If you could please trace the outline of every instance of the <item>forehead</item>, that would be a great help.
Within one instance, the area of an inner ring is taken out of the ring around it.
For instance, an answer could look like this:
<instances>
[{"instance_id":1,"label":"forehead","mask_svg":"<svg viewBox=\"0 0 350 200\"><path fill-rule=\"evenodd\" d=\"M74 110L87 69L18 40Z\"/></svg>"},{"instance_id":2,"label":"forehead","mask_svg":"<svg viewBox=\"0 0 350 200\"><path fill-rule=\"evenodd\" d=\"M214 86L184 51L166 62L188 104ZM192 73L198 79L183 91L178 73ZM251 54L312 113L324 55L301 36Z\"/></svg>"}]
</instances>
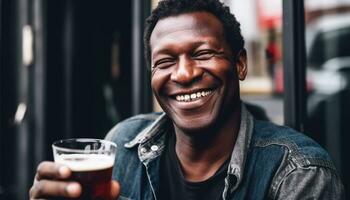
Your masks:
<instances>
[{"instance_id":1,"label":"forehead","mask_svg":"<svg viewBox=\"0 0 350 200\"><path fill-rule=\"evenodd\" d=\"M191 41L198 36L207 37L212 37L218 40L223 39L223 26L221 22L217 17L210 13L206 12L195 12L191 13L182 14L175 16L167 17L158 21L151 35L150 41L151 49L153 49L160 42L172 38L175 40L179 40L182 37L192 38Z\"/></svg>"}]
</instances>

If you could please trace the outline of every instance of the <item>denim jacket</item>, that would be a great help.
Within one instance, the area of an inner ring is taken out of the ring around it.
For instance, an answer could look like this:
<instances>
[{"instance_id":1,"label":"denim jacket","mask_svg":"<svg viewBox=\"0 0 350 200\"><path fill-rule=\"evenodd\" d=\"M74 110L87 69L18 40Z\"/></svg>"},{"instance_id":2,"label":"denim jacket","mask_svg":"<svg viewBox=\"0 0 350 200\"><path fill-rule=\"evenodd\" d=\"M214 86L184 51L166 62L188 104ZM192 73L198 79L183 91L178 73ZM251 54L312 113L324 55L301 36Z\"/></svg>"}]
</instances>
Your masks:
<instances>
[{"instance_id":1,"label":"denim jacket","mask_svg":"<svg viewBox=\"0 0 350 200\"><path fill-rule=\"evenodd\" d=\"M240 128L229 165L221 198L225 200L233 199L237 200L250 199L254 200L265 199L330 199L334 200L345 199L343 185L327 152L312 140L304 135L289 128L275 125L269 122L255 120L242 103ZM118 199L147 200L157 200L159 195L159 184L167 184L159 182L160 157L164 150L166 136L173 127L171 120L163 113L152 113L154 114L139 115L126 120L118 124L107 134L106 138L115 142L118 147L115 165L113 171L113 177L121 184L121 195Z\"/></svg>"}]
</instances>

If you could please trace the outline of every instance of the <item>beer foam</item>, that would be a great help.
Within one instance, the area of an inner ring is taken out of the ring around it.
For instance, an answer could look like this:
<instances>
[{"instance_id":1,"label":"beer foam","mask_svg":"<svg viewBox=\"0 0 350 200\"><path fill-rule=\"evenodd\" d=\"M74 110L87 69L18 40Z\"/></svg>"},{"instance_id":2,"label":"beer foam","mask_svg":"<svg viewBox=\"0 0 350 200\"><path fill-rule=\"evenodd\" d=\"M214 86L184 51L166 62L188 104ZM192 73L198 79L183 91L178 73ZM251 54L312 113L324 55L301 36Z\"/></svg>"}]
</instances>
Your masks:
<instances>
[{"instance_id":1,"label":"beer foam","mask_svg":"<svg viewBox=\"0 0 350 200\"><path fill-rule=\"evenodd\" d=\"M114 164L114 156L112 156L101 154L68 154L64 155L56 155L55 158L55 162L61 164L68 166L72 171L87 171L100 170L112 167Z\"/></svg>"}]
</instances>

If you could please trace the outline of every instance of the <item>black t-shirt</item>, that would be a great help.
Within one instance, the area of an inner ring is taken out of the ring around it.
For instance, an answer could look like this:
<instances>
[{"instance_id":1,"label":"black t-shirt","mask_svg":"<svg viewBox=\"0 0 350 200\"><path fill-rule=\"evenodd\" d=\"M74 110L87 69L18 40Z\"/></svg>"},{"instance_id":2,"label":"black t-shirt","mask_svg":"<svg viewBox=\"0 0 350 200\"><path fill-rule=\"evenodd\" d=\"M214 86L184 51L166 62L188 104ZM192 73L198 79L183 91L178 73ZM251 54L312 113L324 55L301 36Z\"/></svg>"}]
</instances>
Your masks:
<instances>
[{"instance_id":1,"label":"black t-shirt","mask_svg":"<svg viewBox=\"0 0 350 200\"><path fill-rule=\"evenodd\" d=\"M160 173L160 200L217 200L222 199L222 195L224 188L224 180L226 176L229 160L226 161L213 176L206 180L201 182L190 182L186 181L182 173L179 161L175 151L175 134L171 133L169 137L168 143L164 152L161 158Z\"/></svg>"}]
</instances>

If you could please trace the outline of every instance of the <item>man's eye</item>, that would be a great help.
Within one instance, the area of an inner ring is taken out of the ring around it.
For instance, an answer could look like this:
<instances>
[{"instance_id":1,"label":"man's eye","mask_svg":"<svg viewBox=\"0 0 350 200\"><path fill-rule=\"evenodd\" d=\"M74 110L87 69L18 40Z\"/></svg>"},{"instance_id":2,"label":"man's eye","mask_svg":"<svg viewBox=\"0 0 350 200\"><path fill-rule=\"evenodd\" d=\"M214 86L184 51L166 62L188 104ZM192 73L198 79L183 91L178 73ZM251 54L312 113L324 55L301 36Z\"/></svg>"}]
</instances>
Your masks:
<instances>
[{"instance_id":1,"label":"man's eye","mask_svg":"<svg viewBox=\"0 0 350 200\"><path fill-rule=\"evenodd\" d=\"M158 68L162 69L170 66L175 63L174 59L168 58L164 58L166 59L163 59L156 61L154 65L153 64L153 68Z\"/></svg>"},{"instance_id":2,"label":"man's eye","mask_svg":"<svg viewBox=\"0 0 350 200\"><path fill-rule=\"evenodd\" d=\"M208 50L205 50L197 52L192 56L194 59L201 60L208 60L215 56L215 52L213 51Z\"/></svg>"}]
</instances>

